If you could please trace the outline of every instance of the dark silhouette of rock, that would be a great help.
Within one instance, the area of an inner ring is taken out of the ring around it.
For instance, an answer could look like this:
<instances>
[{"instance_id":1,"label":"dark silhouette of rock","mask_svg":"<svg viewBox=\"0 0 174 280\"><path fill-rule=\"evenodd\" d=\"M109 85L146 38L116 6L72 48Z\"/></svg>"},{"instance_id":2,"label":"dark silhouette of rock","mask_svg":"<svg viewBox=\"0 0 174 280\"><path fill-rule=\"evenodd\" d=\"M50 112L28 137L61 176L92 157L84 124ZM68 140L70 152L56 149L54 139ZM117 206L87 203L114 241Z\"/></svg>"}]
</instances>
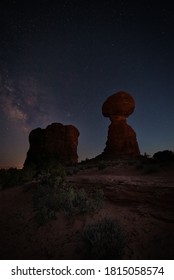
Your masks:
<instances>
[{"instance_id":1,"label":"dark silhouette of rock","mask_svg":"<svg viewBox=\"0 0 174 280\"><path fill-rule=\"evenodd\" d=\"M167 161L165 162L170 161L174 161L174 152L173 152L169 150L165 150L163 151L159 151L155 153L154 152L153 158L158 161Z\"/></svg>"},{"instance_id":2,"label":"dark silhouette of rock","mask_svg":"<svg viewBox=\"0 0 174 280\"><path fill-rule=\"evenodd\" d=\"M105 149L102 155L110 158L114 158L118 156L125 155L131 155L136 156L140 154L139 148L136 137L136 134L132 127L127 124L126 119L129 115L133 113L135 108L135 103L133 97L129 94L125 92L121 91L107 98L102 107L102 112L105 117L109 117L111 121L108 131L108 136Z\"/></svg>"},{"instance_id":3,"label":"dark silhouette of rock","mask_svg":"<svg viewBox=\"0 0 174 280\"><path fill-rule=\"evenodd\" d=\"M48 162L55 161L65 164L72 164L78 161L77 149L79 132L75 126L71 125L64 125L60 123L53 123L49 125L44 129L39 128L32 130L29 136L29 141L30 145L24 165L24 167L31 166L41 167L46 165Z\"/></svg>"}]
</instances>

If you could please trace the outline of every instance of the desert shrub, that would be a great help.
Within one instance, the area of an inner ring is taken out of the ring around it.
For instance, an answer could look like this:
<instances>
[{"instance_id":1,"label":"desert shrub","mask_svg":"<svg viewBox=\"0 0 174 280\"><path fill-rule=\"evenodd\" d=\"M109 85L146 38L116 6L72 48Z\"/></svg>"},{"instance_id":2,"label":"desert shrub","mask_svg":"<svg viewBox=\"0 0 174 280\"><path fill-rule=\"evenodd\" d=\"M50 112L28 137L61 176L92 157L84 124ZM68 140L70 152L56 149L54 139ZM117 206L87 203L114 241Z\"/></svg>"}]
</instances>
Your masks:
<instances>
[{"instance_id":1,"label":"desert shrub","mask_svg":"<svg viewBox=\"0 0 174 280\"><path fill-rule=\"evenodd\" d=\"M103 205L104 199L104 194L102 189L96 189L94 190L93 199L93 204L96 211L101 209Z\"/></svg>"},{"instance_id":2,"label":"desert shrub","mask_svg":"<svg viewBox=\"0 0 174 280\"><path fill-rule=\"evenodd\" d=\"M55 177L58 176L64 178L65 178L66 174L65 167L60 163L54 160L52 160L48 161L45 165L45 167L41 170L49 173L52 174L50 175Z\"/></svg>"},{"instance_id":3,"label":"desert shrub","mask_svg":"<svg viewBox=\"0 0 174 280\"><path fill-rule=\"evenodd\" d=\"M49 208L44 205L42 206L44 207L40 207L39 211L37 213L37 220L39 225L43 225L48 221L51 219L55 218L56 216L56 215L55 211Z\"/></svg>"},{"instance_id":4,"label":"desert shrub","mask_svg":"<svg viewBox=\"0 0 174 280\"><path fill-rule=\"evenodd\" d=\"M1 169L0 172L0 184L2 188L10 187L20 185L24 183L25 181L25 177L23 171L23 170L15 168L10 168L8 169Z\"/></svg>"},{"instance_id":5,"label":"desert shrub","mask_svg":"<svg viewBox=\"0 0 174 280\"><path fill-rule=\"evenodd\" d=\"M66 179L62 176L58 174L56 176L54 173L54 175L49 171L42 171L37 174L37 179L40 183L42 185L46 185L51 188L63 185L63 184L65 180Z\"/></svg>"},{"instance_id":6,"label":"desert shrub","mask_svg":"<svg viewBox=\"0 0 174 280\"><path fill-rule=\"evenodd\" d=\"M65 188L60 188L58 192L57 207L59 209L64 211L67 215L72 216L79 214L86 214L91 213L97 211L102 208L103 197L102 192L97 191L92 194L89 195L83 188L81 189L76 189L70 186Z\"/></svg>"},{"instance_id":7,"label":"desert shrub","mask_svg":"<svg viewBox=\"0 0 174 280\"><path fill-rule=\"evenodd\" d=\"M63 188L60 189L58 193L57 206L57 210L63 210L65 214L69 215L73 215L75 211L74 202L76 195L75 189L70 186L69 187Z\"/></svg>"},{"instance_id":8,"label":"desert shrub","mask_svg":"<svg viewBox=\"0 0 174 280\"><path fill-rule=\"evenodd\" d=\"M54 190L53 188L51 189L47 186L49 185L40 185L34 190L33 199L34 207L36 211L36 216L37 220L40 225L44 224L51 218L55 217L54 205L54 201L55 197L53 191Z\"/></svg>"},{"instance_id":9,"label":"desert shrub","mask_svg":"<svg viewBox=\"0 0 174 280\"><path fill-rule=\"evenodd\" d=\"M34 180L32 179L35 179L37 172L37 170L34 165L31 165L31 166L23 168L22 172L23 172L24 181L26 182L30 182Z\"/></svg>"},{"instance_id":10,"label":"desert shrub","mask_svg":"<svg viewBox=\"0 0 174 280\"><path fill-rule=\"evenodd\" d=\"M39 224L41 225L46 223L49 219L57 217L56 216L56 211L58 207L58 201L60 190L64 187L65 183L65 173L64 169L62 165L57 165L52 167L39 171L36 178L39 182L36 188L34 189L33 198L34 207L36 211L36 216Z\"/></svg>"},{"instance_id":11,"label":"desert shrub","mask_svg":"<svg viewBox=\"0 0 174 280\"><path fill-rule=\"evenodd\" d=\"M160 168L159 162L155 161L154 158L151 158L147 156L143 156L138 162L137 160L136 169L141 171L145 174L155 173L159 171L159 166Z\"/></svg>"},{"instance_id":12,"label":"desert shrub","mask_svg":"<svg viewBox=\"0 0 174 280\"><path fill-rule=\"evenodd\" d=\"M56 185L55 182L51 187L50 180L47 184L45 180L40 183L34 191L33 197L34 207L36 211L36 216L38 220L39 224L43 224L47 222L51 218L56 218L56 211L63 211L68 216L74 216L80 214L86 214L91 213L97 211L102 208L103 199L103 195L102 191L96 190L91 196L83 189L77 189L69 186L64 182L59 181Z\"/></svg>"},{"instance_id":13,"label":"desert shrub","mask_svg":"<svg viewBox=\"0 0 174 280\"><path fill-rule=\"evenodd\" d=\"M73 216L79 214L84 214L99 210L102 206L103 196L102 190L96 190L90 195L83 189L78 189L74 188L67 184L65 177L65 170L63 166L59 164L58 166L57 164L52 167L46 168L37 173L37 179L39 183L35 189L33 195L33 200L35 209L39 224L43 224L51 218L56 218L56 211L63 211L69 216Z\"/></svg>"},{"instance_id":14,"label":"desert shrub","mask_svg":"<svg viewBox=\"0 0 174 280\"><path fill-rule=\"evenodd\" d=\"M59 164L54 165L52 164L48 165L47 168L45 168L41 170L39 170L35 176L35 179L39 181L41 185L47 185L51 187L53 187L62 186L65 181L66 175L65 169L64 166L59 163Z\"/></svg>"},{"instance_id":15,"label":"desert shrub","mask_svg":"<svg viewBox=\"0 0 174 280\"><path fill-rule=\"evenodd\" d=\"M86 244L87 248L87 258L92 259L120 259L125 245L125 236L121 229L120 225L112 219L110 218L104 218L104 219L100 221L95 224L89 224L85 229L83 233L83 238Z\"/></svg>"},{"instance_id":16,"label":"desert shrub","mask_svg":"<svg viewBox=\"0 0 174 280\"><path fill-rule=\"evenodd\" d=\"M71 176L78 173L80 169L78 166L70 166L66 167L65 171L66 169L66 174Z\"/></svg>"},{"instance_id":17,"label":"desert shrub","mask_svg":"<svg viewBox=\"0 0 174 280\"><path fill-rule=\"evenodd\" d=\"M92 212L94 209L93 203L92 200L84 189L83 188L79 190L76 190L73 202L73 206L74 206L75 213L81 213L83 214Z\"/></svg>"},{"instance_id":18,"label":"desert shrub","mask_svg":"<svg viewBox=\"0 0 174 280\"><path fill-rule=\"evenodd\" d=\"M174 161L174 154L173 152L168 150L163 150L165 151L160 151L154 154L153 157L155 160L162 161Z\"/></svg>"}]
</instances>

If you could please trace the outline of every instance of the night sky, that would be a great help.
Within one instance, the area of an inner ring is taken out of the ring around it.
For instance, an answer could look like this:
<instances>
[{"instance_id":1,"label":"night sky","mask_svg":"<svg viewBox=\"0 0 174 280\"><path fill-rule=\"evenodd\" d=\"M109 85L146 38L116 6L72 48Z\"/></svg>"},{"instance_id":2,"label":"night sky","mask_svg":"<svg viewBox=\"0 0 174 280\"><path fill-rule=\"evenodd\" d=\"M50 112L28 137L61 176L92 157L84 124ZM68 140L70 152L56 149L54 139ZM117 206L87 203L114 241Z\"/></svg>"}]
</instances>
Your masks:
<instances>
[{"instance_id":1,"label":"night sky","mask_svg":"<svg viewBox=\"0 0 174 280\"><path fill-rule=\"evenodd\" d=\"M22 167L29 147L28 135L31 130L38 127L44 128L53 122L76 125L80 132L78 150L79 160L94 157L103 151L107 137L107 132L110 121L102 116L101 107L106 98L117 91L124 90L131 94L135 98L136 109L127 121L136 132L141 154L151 154L164 149L174 150L174 12L172 1L163 1L85 0L77 1L69 0L15 1L1 0L0 5L0 167L11 166Z\"/></svg>"}]
</instances>

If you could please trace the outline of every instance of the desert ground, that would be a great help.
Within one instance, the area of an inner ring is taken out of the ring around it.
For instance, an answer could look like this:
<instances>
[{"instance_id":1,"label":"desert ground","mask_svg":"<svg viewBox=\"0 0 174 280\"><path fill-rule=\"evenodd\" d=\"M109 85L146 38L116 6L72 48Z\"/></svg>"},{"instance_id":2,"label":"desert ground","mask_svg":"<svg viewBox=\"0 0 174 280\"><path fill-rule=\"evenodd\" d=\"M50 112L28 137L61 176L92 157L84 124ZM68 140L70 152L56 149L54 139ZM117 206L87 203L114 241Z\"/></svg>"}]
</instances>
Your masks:
<instances>
[{"instance_id":1,"label":"desert ground","mask_svg":"<svg viewBox=\"0 0 174 280\"><path fill-rule=\"evenodd\" d=\"M125 235L126 240L121 259L174 259L174 164L169 165L165 164L157 168L153 166L146 166L136 162L119 161L107 166L100 168L92 164L81 169L76 173L67 176L66 181L77 188L83 188L89 192L97 188L103 189L104 199L102 208L97 212L85 215L79 214L73 218L66 216L64 212L60 211L56 214L56 219L50 219L45 225L38 225L35 216L35 211L32 200L33 194L33 190L37 184L34 180L23 185L1 189L0 194L0 259L88 259L87 249L81 234L85 227L89 224L94 223L106 217L112 218L119 223Z\"/></svg>"}]
</instances>

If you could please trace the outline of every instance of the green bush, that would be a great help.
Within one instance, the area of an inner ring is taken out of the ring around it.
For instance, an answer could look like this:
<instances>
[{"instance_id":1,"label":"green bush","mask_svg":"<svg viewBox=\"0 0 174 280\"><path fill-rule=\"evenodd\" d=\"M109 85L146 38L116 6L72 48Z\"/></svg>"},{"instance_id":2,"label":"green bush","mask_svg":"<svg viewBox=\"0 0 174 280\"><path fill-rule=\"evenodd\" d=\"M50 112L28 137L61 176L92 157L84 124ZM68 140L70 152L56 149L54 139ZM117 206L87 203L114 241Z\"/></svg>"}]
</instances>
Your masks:
<instances>
[{"instance_id":1,"label":"green bush","mask_svg":"<svg viewBox=\"0 0 174 280\"><path fill-rule=\"evenodd\" d=\"M75 197L74 195L73 205L75 213L80 214L80 213L83 214L92 212L94 208L93 205L92 200L84 189L80 189L75 191Z\"/></svg>"},{"instance_id":2,"label":"green bush","mask_svg":"<svg viewBox=\"0 0 174 280\"><path fill-rule=\"evenodd\" d=\"M95 210L100 210L102 208L104 200L104 194L102 189L96 189L94 190L93 199L93 204L95 208Z\"/></svg>"},{"instance_id":3,"label":"green bush","mask_svg":"<svg viewBox=\"0 0 174 280\"><path fill-rule=\"evenodd\" d=\"M104 192L96 190L93 194L88 194L83 188L81 189L77 189L70 187L69 187L65 190L60 190L62 193L59 193L59 197L58 201L61 206L60 208L64 210L66 214L67 214L71 216L79 214L86 214L98 211L102 208L103 202L103 193ZM63 193L63 198L62 199L62 195Z\"/></svg>"},{"instance_id":4,"label":"green bush","mask_svg":"<svg viewBox=\"0 0 174 280\"><path fill-rule=\"evenodd\" d=\"M73 216L79 214L84 214L93 212L99 210L102 206L103 198L103 194L102 190L96 190L90 195L83 189L74 188L68 185L65 179L65 170L63 166L59 164L58 166L57 164L52 167L44 169L38 173L37 177L39 184L35 189L33 194L33 198L34 206L36 210L36 215L38 219L39 224L43 224L51 218L56 218L56 212L62 210L69 216Z\"/></svg>"},{"instance_id":5,"label":"green bush","mask_svg":"<svg viewBox=\"0 0 174 280\"><path fill-rule=\"evenodd\" d=\"M37 220L39 225L43 225L48 221L51 219L55 218L56 216L55 211L45 206L44 206L42 207L41 207L39 211L37 213Z\"/></svg>"},{"instance_id":6,"label":"green bush","mask_svg":"<svg viewBox=\"0 0 174 280\"><path fill-rule=\"evenodd\" d=\"M3 188L15 186L23 184L25 181L25 177L23 171L23 170L15 168L10 168L8 169L0 169L0 186Z\"/></svg>"},{"instance_id":7,"label":"green bush","mask_svg":"<svg viewBox=\"0 0 174 280\"><path fill-rule=\"evenodd\" d=\"M48 172L53 176L58 176L65 177L66 175L65 168L58 160L54 159L51 159L46 161L42 164L42 168L40 169L41 173L43 171Z\"/></svg>"},{"instance_id":8,"label":"green bush","mask_svg":"<svg viewBox=\"0 0 174 280\"><path fill-rule=\"evenodd\" d=\"M55 180L62 178L64 178L66 174L64 169L63 166L59 165L51 169L46 170L38 171L34 165L30 165L29 167L26 167L22 169L13 168L5 169L0 169L0 185L2 188L11 187L23 184L27 182L30 182L35 178L43 180L47 178L48 179L50 179L50 183L52 186L52 184L51 180Z\"/></svg>"},{"instance_id":9,"label":"green bush","mask_svg":"<svg viewBox=\"0 0 174 280\"><path fill-rule=\"evenodd\" d=\"M92 259L120 259L125 245L125 236L122 231L120 225L112 219L110 218L104 218L104 219L95 224L89 224L85 229L83 233L83 238L87 246L87 258Z\"/></svg>"},{"instance_id":10,"label":"green bush","mask_svg":"<svg viewBox=\"0 0 174 280\"><path fill-rule=\"evenodd\" d=\"M36 215L38 219L39 224L43 224L51 218L56 218L56 212L63 210L66 215L70 216L74 216L80 214L84 214L91 213L97 211L102 208L103 198L103 193L101 190L97 190L90 195L83 189L77 189L67 185L68 184L60 182L56 185L55 183L51 186L44 181L44 183L42 183L35 189L33 197L34 206L36 210Z\"/></svg>"},{"instance_id":11,"label":"green bush","mask_svg":"<svg viewBox=\"0 0 174 280\"><path fill-rule=\"evenodd\" d=\"M40 225L44 224L51 218L55 217L55 209L54 211L55 205L55 198L54 191L53 187L51 190L50 187L47 185L40 185L34 190L33 199L34 207L36 211L36 217Z\"/></svg>"},{"instance_id":12,"label":"green bush","mask_svg":"<svg viewBox=\"0 0 174 280\"><path fill-rule=\"evenodd\" d=\"M64 186L65 182L65 173L63 168L60 164L58 166L51 169L44 170L40 171L37 175L37 179L39 182L38 186L34 189L33 198L34 207L36 211L36 216L39 224L41 225L46 223L49 219L57 217L56 216L56 211L58 208L59 202L58 204L60 191Z\"/></svg>"}]
</instances>

